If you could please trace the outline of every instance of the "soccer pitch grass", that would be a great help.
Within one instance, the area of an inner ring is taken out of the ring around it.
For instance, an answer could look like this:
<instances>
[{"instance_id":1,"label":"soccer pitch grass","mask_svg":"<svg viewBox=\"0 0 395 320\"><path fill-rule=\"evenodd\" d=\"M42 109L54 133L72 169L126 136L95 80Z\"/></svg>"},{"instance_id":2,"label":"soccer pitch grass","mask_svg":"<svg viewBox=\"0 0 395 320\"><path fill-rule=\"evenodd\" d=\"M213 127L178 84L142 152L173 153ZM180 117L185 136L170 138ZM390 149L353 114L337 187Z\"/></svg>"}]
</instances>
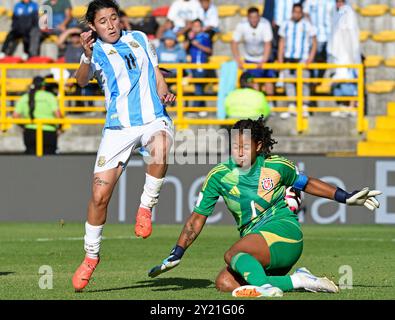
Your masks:
<instances>
[{"instance_id":1,"label":"soccer pitch grass","mask_svg":"<svg viewBox=\"0 0 395 320\"><path fill-rule=\"evenodd\" d=\"M0 228L0 299L125 299L129 300L152 299L232 299L230 294L217 292L214 285L216 275L224 267L223 254L238 238L235 226L219 226L207 225L200 236L186 253L180 265L176 268L154 279L147 277L147 271L166 257L175 243L182 228L182 225L154 225L153 235L145 240L134 238L133 225L106 225L102 245L101 262L94 274L94 278L83 293L75 293L71 284L72 275L82 260L84 254L82 237L84 233L84 224L66 223L63 227L56 223L1 223ZM341 290L339 294L310 293L300 292L284 293L284 297L275 299L395 299L395 240L394 227L382 226L314 226L304 225L304 250L301 258L295 267L307 266L315 275L326 275L337 283L343 274L339 274L340 266L347 265L352 268L353 288ZM43 265L49 265L53 271L53 289L39 289L39 268Z\"/></svg>"}]
</instances>

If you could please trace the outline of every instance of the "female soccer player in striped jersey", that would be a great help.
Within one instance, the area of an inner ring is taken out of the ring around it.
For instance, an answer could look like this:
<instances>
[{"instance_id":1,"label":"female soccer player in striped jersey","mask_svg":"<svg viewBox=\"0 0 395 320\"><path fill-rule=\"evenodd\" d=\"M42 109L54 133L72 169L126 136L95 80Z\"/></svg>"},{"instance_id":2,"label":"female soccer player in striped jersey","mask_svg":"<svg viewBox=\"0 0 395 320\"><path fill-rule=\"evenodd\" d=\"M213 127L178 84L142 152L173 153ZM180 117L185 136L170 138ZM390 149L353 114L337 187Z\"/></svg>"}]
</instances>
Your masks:
<instances>
[{"instance_id":1,"label":"female soccer player in striped jersey","mask_svg":"<svg viewBox=\"0 0 395 320\"><path fill-rule=\"evenodd\" d=\"M374 197L382 192L366 188L350 193L312 177L300 173L292 162L282 157L270 154L272 147L276 142L271 138L272 132L265 124L263 117L256 120L241 120L235 124L232 137L232 157L227 161L216 165L207 176L192 214L187 221L176 245L162 264L151 269L149 276L154 277L173 268L179 264L185 251L199 235L208 217L212 214L218 198L222 196L229 210L235 218L241 239L231 246L224 256L227 267L221 271L216 280L216 286L219 291L232 292L236 297L282 296L283 292L298 289L304 289L309 291L338 292L337 286L327 278L320 278L313 275L305 268L301 268L291 275L287 275L301 255L303 247L303 235L296 214L292 212L286 202L285 191L289 186L316 196L332 199L350 205L364 205L372 211L380 205Z\"/></svg>"},{"instance_id":2,"label":"female soccer player in striped jersey","mask_svg":"<svg viewBox=\"0 0 395 320\"><path fill-rule=\"evenodd\" d=\"M167 168L166 160L173 138L172 122L165 109L165 104L175 101L175 96L170 93L158 66L158 61L155 49L144 33L136 31L129 32L121 30L118 4L111 0L95 0L90 2L86 15L86 20L91 30L81 34L81 40L84 50L80 65L75 76L80 87L86 86L93 77L97 79L105 94L107 114L101 143L98 151L93 178L92 196L89 202L84 246L86 253L85 259L75 273L72 280L74 288L79 291L86 287L93 272L99 262L99 253L103 227L106 220L108 204L115 186L134 149L143 146L150 152L151 160L147 167L146 178L140 206L137 213L135 231L136 236L146 238L152 233L151 218L151 210L158 201L159 194Z\"/></svg>"}]
</instances>

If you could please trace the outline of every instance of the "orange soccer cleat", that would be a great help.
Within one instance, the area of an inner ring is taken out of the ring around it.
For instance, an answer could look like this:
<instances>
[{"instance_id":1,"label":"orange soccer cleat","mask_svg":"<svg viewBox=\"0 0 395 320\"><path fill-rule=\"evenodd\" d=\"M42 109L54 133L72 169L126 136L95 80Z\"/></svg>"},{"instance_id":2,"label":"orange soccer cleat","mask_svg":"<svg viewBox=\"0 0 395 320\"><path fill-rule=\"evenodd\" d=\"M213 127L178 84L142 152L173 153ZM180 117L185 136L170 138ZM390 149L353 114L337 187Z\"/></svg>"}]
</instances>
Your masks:
<instances>
[{"instance_id":1,"label":"orange soccer cleat","mask_svg":"<svg viewBox=\"0 0 395 320\"><path fill-rule=\"evenodd\" d=\"M135 235L138 237L146 238L150 236L152 232L151 211L150 209L139 207L136 217L135 231Z\"/></svg>"},{"instance_id":2,"label":"orange soccer cleat","mask_svg":"<svg viewBox=\"0 0 395 320\"><path fill-rule=\"evenodd\" d=\"M74 287L77 292L83 290L89 283L89 281L100 260L100 258L95 259L87 257L86 256L84 260L82 263L78 268L75 273L72 279L72 282Z\"/></svg>"}]
</instances>

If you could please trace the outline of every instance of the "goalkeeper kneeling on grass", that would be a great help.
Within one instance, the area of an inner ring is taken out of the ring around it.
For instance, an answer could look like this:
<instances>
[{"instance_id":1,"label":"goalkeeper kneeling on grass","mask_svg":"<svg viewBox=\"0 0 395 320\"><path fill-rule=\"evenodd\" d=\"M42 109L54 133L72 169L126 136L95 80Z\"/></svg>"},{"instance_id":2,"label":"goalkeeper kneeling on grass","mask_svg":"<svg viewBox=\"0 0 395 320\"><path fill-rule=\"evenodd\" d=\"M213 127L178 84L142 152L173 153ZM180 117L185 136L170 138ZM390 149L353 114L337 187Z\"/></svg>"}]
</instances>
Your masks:
<instances>
[{"instance_id":1,"label":"goalkeeper kneeling on grass","mask_svg":"<svg viewBox=\"0 0 395 320\"><path fill-rule=\"evenodd\" d=\"M218 274L216 281L217 290L228 292L237 297L282 296L283 292L298 289L316 292L338 293L338 287L327 278L314 276L307 268L300 268L290 275L288 273L301 256L303 245L303 234L296 215L287 204L287 197L298 197L286 191L290 187L314 195L350 205L361 205L373 211L380 206L375 197L382 192L367 188L349 193L315 178L299 173L294 164L285 158L270 154L275 142L271 137L272 131L265 125L265 121L263 117L256 120L241 120L234 125L232 132L232 158L215 166L208 174L193 212L186 223L175 246L168 257L162 263L149 271L149 277L155 277L177 266L186 250L199 235L207 219L212 213L218 198L222 195L229 210L235 218L241 238L225 253L224 257L227 267Z\"/></svg>"}]
</instances>

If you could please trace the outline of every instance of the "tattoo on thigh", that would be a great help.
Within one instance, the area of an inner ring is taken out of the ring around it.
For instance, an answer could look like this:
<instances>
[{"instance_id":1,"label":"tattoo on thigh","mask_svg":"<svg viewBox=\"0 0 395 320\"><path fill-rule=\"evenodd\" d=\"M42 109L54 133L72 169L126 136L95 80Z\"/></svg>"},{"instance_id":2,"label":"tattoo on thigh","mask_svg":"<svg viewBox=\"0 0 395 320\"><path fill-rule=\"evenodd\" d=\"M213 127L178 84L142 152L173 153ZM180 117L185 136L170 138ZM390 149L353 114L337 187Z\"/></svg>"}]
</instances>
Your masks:
<instances>
[{"instance_id":1,"label":"tattoo on thigh","mask_svg":"<svg viewBox=\"0 0 395 320\"><path fill-rule=\"evenodd\" d=\"M98 186L102 186L109 185L109 182L106 181L101 179L102 178L96 177L95 176L94 183L94 184Z\"/></svg>"}]
</instances>

